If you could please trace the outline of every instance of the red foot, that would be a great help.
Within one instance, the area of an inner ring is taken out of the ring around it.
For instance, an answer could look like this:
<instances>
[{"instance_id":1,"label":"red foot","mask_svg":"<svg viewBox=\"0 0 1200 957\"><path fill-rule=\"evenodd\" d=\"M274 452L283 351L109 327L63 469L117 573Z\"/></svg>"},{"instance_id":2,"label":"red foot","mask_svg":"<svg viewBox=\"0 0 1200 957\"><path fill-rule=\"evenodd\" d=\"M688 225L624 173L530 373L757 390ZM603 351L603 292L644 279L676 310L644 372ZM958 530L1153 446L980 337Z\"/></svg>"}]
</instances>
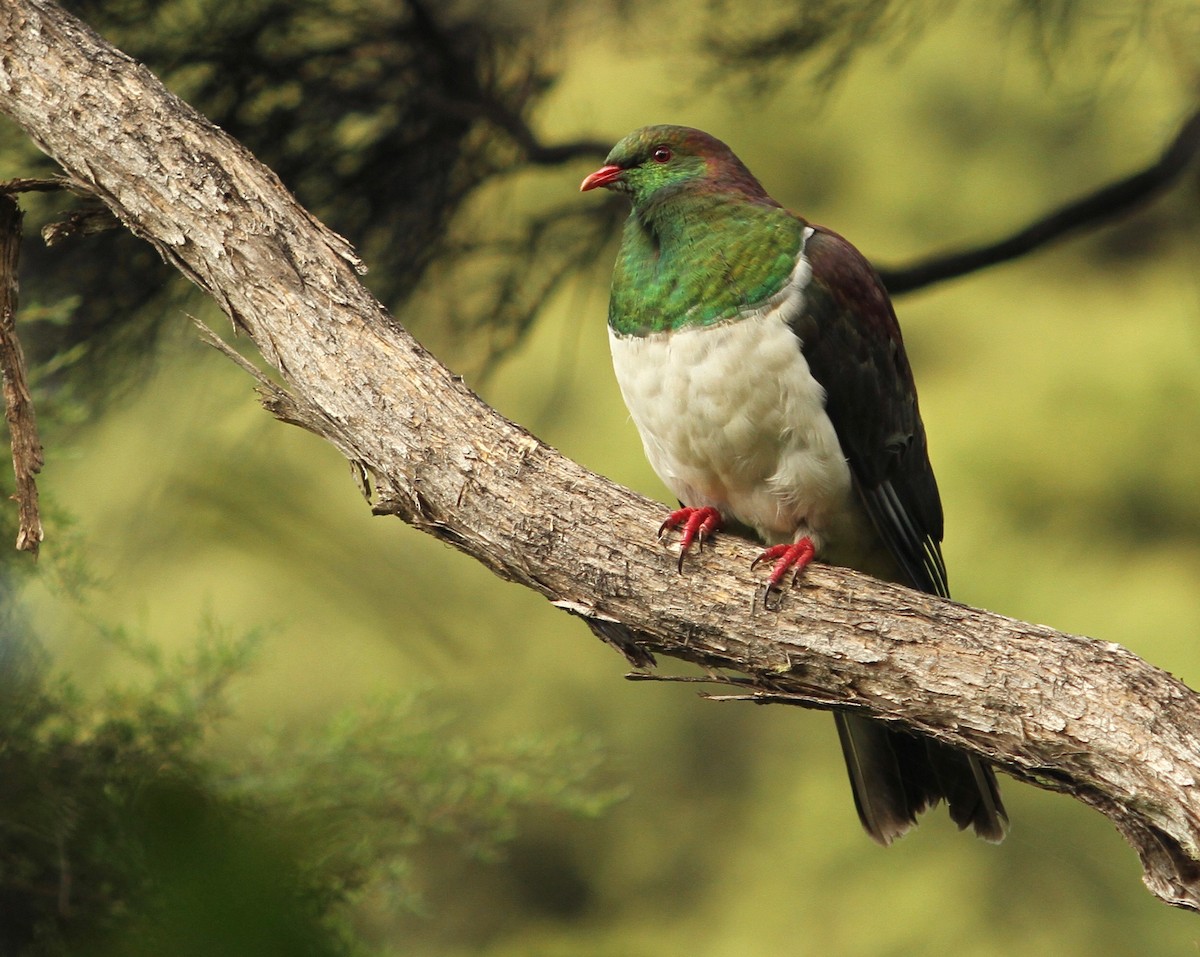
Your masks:
<instances>
[{"instance_id":1,"label":"red foot","mask_svg":"<svg viewBox=\"0 0 1200 957\"><path fill-rule=\"evenodd\" d=\"M683 507L670 513L659 529L658 536L660 540L666 531L682 528L679 545L680 549L678 564L678 569L681 574L685 555L694 542L701 551L706 537L720 528L723 522L720 512L714 507Z\"/></svg>"},{"instance_id":2,"label":"red foot","mask_svg":"<svg viewBox=\"0 0 1200 957\"><path fill-rule=\"evenodd\" d=\"M792 574L792 585L815 556L815 548L810 538L804 537L794 543L775 545L767 548L752 562L751 569L765 561L773 561L774 564L763 593L764 608L777 611L782 601L783 591L781 583L790 570ZM770 599L773 590L779 595L779 600L772 609Z\"/></svg>"}]
</instances>

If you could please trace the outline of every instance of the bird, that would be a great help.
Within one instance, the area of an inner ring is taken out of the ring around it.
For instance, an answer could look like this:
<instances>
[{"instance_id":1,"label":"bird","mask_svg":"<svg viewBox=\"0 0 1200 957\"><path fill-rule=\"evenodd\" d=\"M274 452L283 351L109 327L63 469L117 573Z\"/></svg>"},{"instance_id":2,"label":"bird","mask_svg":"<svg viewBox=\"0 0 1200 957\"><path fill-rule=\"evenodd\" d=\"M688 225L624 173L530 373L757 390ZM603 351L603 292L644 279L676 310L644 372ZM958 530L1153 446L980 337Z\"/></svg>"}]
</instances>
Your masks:
<instances>
[{"instance_id":1,"label":"bird","mask_svg":"<svg viewBox=\"0 0 1200 957\"><path fill-rule=\"evenodd\" d=\"M950 594L941 546L944 519L911 369L890 297L871 263L840 234L795 215L776 202L726 143L697 128L655 124L635 130L615 145L602 166L582 180L580 191L603 188L626 196L633 206L622 233L611 282L608 328L615 377L653 469L680 503L659 527L659 536L679 531L679 572L690 549L723 530L751 535L766 547L755 561L771 563L762 603L777 609L786 589L814 558L945 597ZM990 842L1001 842L1009 824L992 767L973 754L862 716L834 711L858 817L869 836L886 847L916 824L917 816L944 799L953 822Z\"/></svg>"}]
</instances>

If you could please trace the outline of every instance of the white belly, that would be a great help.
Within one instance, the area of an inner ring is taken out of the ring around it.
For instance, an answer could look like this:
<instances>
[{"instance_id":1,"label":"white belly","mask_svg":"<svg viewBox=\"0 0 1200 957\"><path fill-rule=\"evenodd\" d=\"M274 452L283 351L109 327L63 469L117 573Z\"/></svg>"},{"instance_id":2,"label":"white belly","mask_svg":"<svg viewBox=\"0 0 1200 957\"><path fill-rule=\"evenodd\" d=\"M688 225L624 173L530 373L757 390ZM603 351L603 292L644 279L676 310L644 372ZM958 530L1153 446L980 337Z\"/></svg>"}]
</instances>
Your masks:
<instances>
[{"instance_id":1,"label":"white belly","mask_svg":"<svg viewBox=\"0 0 1200 957\"><path fill-rule=\"evenodd\" d=\"M687 506L711 506L757 531L769 543L791 541L807 534L819 550L845 521L858 525L858 509L851 502L851 474L834 428L825 411L825 392L811 375L797 339L776 308L769 312L704 328L639 337L609 334L616 376L653 468L674 494Z\"/></svg>"}]
</instances>

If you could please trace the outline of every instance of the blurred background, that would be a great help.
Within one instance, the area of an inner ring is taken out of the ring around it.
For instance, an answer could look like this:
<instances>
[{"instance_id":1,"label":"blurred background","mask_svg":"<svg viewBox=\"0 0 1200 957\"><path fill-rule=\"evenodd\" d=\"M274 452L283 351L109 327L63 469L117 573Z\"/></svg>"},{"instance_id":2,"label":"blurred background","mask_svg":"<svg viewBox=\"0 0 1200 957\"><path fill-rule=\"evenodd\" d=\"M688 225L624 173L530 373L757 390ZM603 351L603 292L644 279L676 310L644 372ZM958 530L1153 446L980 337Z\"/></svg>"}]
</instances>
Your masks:
<instances>
[{"instance_id":1,"label":"blurred background","mask_svg":"<svg viewBox=\"0 0 1200 957\"><path fill-rule=\"evenodd\" d=\"M940 811L886 852L861 833L828 715L704 702L685 686L623 682L625 663L574 620L397 520L372 518L337 452L261 411L247 375L198 341L191 314L228 334L228 321L134 238L116 231L46 249L36 231L73 209L69 197L27 195L20 327L30 359L48 461L41 479L48 535L39 562L4 554L0 792L0 952L18 954L700 955L1181 954L1200 948L1198 918L1158 903L1141 885L1138 861L1103 818L1068 799L1002 779L1013 831L999 848L960 835ZM882 268L1001 238L1064 202L1151 163L1198 104L1200 5L1182 0L919 0L484 2L369 0L81 0L68 6L276 169L305 205L356 245L371 269L365 280L423 342L501 411L582 464L665 502L610 375L605 326L608 279L623 210L619 198L577 194L578 182L630 128L661 121L702 127L728 142L781 203L844 234ZM1195 686L1200 680L1200 179L1195 169L1127 215L1003 265L896 297L947 513L946 557L956 598L997 612L1120 643ZM48 175L50 165L5 121L0 177Z\"/></svg>"}]
</instances>

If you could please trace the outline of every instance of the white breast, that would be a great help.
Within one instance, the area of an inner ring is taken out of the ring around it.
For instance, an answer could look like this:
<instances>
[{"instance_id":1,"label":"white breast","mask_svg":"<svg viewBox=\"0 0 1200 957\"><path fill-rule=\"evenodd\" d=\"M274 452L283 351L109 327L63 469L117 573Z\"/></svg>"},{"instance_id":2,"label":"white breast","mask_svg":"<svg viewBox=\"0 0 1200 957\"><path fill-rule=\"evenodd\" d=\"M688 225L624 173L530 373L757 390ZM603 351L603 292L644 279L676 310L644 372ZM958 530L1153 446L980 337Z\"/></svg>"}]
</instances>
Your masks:
<instances>
[{"instance_id":1,"label":"white breast","mask_svg":"<svg viewBox=\"0 0 1200 957\"><path fill-rule=\"evenodd\" d=\"M852 479L836 433L825 411L825 392L812 376L797 339L785 320L802 307L807 265L802 259L787 288L761 311L714 326L639 337L609 334L616 376L653 468L675 495L687 506L711 506L757 531L768 542L791 541L805 534L818 546L847 513Z\"/></svg>"}]
</instances>

